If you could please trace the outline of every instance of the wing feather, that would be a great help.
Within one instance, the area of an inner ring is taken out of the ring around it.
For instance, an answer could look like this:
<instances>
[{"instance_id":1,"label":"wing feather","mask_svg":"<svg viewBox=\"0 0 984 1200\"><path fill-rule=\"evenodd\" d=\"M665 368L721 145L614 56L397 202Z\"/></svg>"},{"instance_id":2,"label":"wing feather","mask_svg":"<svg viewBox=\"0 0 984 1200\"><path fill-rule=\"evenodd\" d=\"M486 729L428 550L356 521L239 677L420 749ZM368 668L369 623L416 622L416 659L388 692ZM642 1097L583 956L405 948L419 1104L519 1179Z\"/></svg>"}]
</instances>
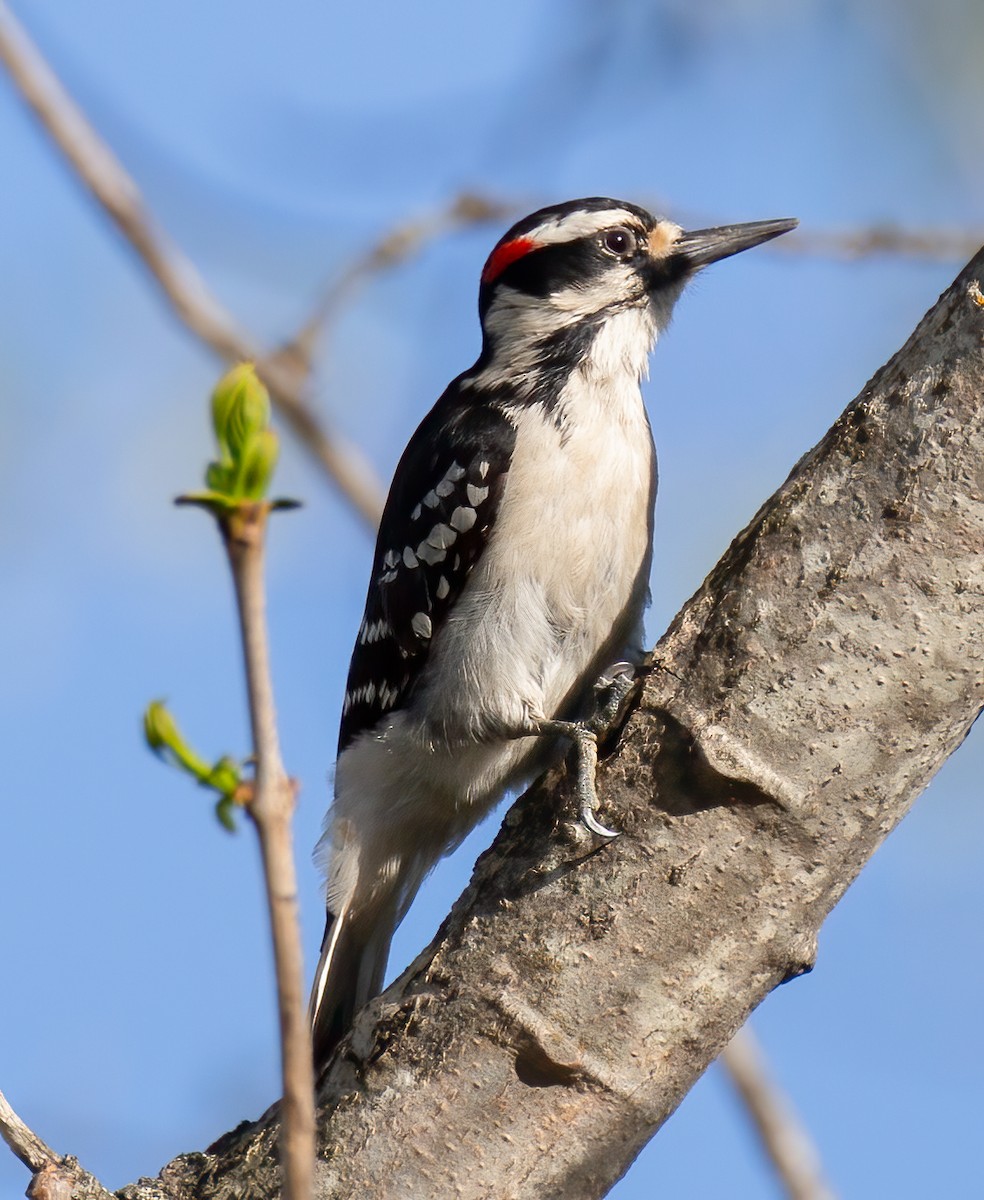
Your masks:
<instances>
[{"instance_id":1,"label":"wing feather","mask_svg":"<svg viewBox=\"0 0 984 1200\"><path fill-rule=\"evenodd\" d=\"M432 410L411 439L398 466L382 518L365 610L350 665L339 738L339 753L357 736L407 701L428 659L430 648L492 534L515 442L515 427L501 408L478 404L463 395L456 380Z\"/></svg>"}]
</instances>

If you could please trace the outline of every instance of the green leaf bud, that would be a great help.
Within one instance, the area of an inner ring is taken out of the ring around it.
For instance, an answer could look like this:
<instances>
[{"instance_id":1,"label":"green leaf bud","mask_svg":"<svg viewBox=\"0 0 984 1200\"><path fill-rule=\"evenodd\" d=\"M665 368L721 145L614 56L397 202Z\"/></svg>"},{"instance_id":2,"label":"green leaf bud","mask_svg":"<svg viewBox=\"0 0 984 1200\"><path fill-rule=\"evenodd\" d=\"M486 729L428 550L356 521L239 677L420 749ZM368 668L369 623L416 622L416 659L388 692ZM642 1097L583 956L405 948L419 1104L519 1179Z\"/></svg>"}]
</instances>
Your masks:
<instances>
[{"instance_id":1,"label":"green leaf bud","mask_svg":"<svg viewBox=\"0 0 984 1200\"><path fill-rule=\"evenodd\" d=\"M220 458L223 463L236 462L252 437L267 428L270 415L269 394L257 375L253 364L246 362L234 367L218 383L212 395L212 415L215 432L220 448Z\"/></svg>"},{"instance_id":2,"label":"green leaf bud","mask_svg":"<svg viewBox=\"0 0 984 1200\"><path fill-rule=\"evenodd\" d=\"M228 832L233 833L237 832L237 827L234 816L236 806L230 796L223 794L216 803L215 808L215 814L220 823Z\"/></svg>"},{"instance_id":3,"label":"green leaf bud","mask_svg":"<svg viewBox=\"0 0 984 1200\"><path fill-rule=\"evenodd\" d=\"M219 462L211 462L208 466L205 477L206 487L217 493L225 493L229 491L231 483L232 471L230 465Z\"/></svg>"},{"instance_id":4,"label":"green leaf bud","mask_svg":"<svg viewBox=\"0 0 984 1200\"><path fill-rule=\"evenodd\" d=\"M223 756L213 767L207 780L203 781L210 787L221 793L223 797L230 799L239 786L240 782L240 771L235 761L228 756Z\"/></svg>"},{"instance_id":5,"label":"green leaf bud","mask_svg":"<svg viewBox=\"0 0 984 1200\"><path fill-rule=\"evenodd\" d=\"M146 741L152 750L164 759L186 771L200 782L206 782L212 769L186 742L180 732L174 719L160 700L149 704L144 716L144 729Z\"/></svg>"},{"instance_id":6,"label":"green leaf bud","mask_svg":"<svg viewBox=\"0 0 984 1200\"><path fill-rule=\"evenodd\" d=\"M149 704L144 715L144 734L148 745L154 752L159 754L180 741L180 734L173 718L162 701L154 701Z\"/></svg>"},{"instance_id":7,"label":"green leaf bud","mask_svg":"<svg viewBox=\"0 0 984 1200\"><path fill-rule=\"evenodd\" d=\"M254 435L243 449L236 486L237 494L251 500L258 500L262 499L268 487L278 459L279 447L277 435L271 430L267 429Z\"/></svg>"}]
</instances>

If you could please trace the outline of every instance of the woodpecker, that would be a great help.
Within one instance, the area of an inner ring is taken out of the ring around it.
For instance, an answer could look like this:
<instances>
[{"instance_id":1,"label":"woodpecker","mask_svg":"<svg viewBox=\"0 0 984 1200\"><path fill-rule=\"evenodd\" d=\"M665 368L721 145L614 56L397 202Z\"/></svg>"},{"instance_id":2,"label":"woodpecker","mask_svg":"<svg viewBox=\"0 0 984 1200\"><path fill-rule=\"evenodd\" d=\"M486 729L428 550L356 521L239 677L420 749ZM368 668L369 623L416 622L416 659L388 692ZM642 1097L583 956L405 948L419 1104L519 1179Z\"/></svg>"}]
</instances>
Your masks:
<instances>
[{"instance_id":1,"label":"woodpecker","mask_svg":"<svg viewBox=\"0 0 984 1200\"><path fill-rule=\"evenodd\" d=\"M687 231L628 202L589 197L541 209L515 224L495 246L482 271L479 298L483 344L477 363L451 383L413 435L397 467L379 530L365 609L350 666L340 728L334 795L316 855L326 872L327 923L311 999L315 1057L322 1063L349 1027L357 1010L381 988L392 937L428 871L486 815L506 791L529 780L541 770L561 734L581 743L596 681L618 659L638 663L642 653L657 477L655 451L640 388L650 353L685 284L699 268L790 231L798 222L786 219ZM590 785L585 785L581 818L597 836L613 835L594 818Z\"/></svg>"}]
</instances>

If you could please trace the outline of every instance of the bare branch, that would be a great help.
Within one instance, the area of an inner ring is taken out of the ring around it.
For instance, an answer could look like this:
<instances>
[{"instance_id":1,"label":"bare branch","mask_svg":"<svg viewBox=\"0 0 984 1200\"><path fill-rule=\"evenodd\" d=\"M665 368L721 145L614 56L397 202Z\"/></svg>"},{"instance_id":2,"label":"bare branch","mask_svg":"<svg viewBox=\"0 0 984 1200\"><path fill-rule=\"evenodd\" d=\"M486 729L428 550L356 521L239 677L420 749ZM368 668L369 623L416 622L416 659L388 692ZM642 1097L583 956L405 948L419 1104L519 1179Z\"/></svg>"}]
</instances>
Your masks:
<instances>
[{"instance_id":1,"label":"bare branch","mask_svg":"<svg viewBox=\"0 0 984 1200\"><path fill-rule=\"evenodd\" d=\"M850 230L813 230L800 228L794 237L773 245L770 249L778 253L843 259L849 261L878 256L893 256L947 262L964 262L984 244L984 230L907 229L891 224L884 224Z\"/></svg>"},{"instance_id":2,"label":"bare branch","mask_svg":"<svg viewBox=\"0 0 984 1200\"><path fill-rule=\"evenodd\" d=\"M439 211L412 219L398 225L357 258L330 283L311 315L295 336L276 355L303 370L309 370L318 344L327 326L335 317L344 304L350 302L357 288L375 274L405 263L430 242L469 226L507 219L517 211L517 205L466 192L459 195Z\"/></svg>"},{"instance_id":3,"label":"bare branch","mask_svg":"<svg viewBox=\"0 0 984 1200\"><path fill-rule=\"evenodd\" d=\"M12 1108L4 1095L0 1091L0 1135L11 1150L31 1172L33 1177L27 1191L32 1200L114 1200L109 1192L92 1176L83 1170L75 1158L59 1156L36 1134L25 1124Z\"/></svg>"},{"instance_id":4,"label":"bare branch","mask_svg":"<svg viewBox=\"0 0 984 1200\"><path fill-rule=\"evenodd\" d=\"M253 340L213 296L191 262L154 222L137 186L76 105L6 5L0 0L0 57L16 87L68 162L138 255L181 322L227 362L254 360L283 418L368 523L375 526L382 511L383 489L364 456L340 437L329 433L311 410L306 391L306 378L273 359L268 361Z\"/></svg>"},{"instance_id":5,"label":"bare branch","mask_svg":"<svg viewBox=\"0 0 984 1200\"><path fill-rule=\"evenodd\" d=\"M25 1124L12 1108L3 1093L0 1091L0 1135L14 1154L35 1174L48 1165L60 1162L59 1156L37 1135Z\"/></svg>"},{"instance_id":6,"label":"bare branch","mask_svg":"<svg viewBox=\"0 0 984 1200\"><path fill-rule=\"evenodd\" d=\"M300 935L298 895L291 830L296 788L284 769L280 751L273 695L266 624L264 577L264 540L269 511L267 503L243 504L220 521L235 587L242 638L256 768L253 792L246 808L257 829L261 850L274 949L283 1062L283 1114L280 1142L285 1200L308 1200L312 1188L315 1148L314 1091L311 1039L305 1009L303 959Z\"/></svg>"},{"instance_id":7,"label":"bare branch","mask_svg":"<svg viewBox=\"0 0 984 1200\"><path fill-rule=\"evenodd\" d=\"M750 1026L745 1024L721 1053L720 1060L753 1122L764 1150L791 1200L835 1200L835 1194L823 1178L819 1154L805 1127L797 1117L789 1100L769 1074L764 1054Z\"/></svg>"}]
</instances>

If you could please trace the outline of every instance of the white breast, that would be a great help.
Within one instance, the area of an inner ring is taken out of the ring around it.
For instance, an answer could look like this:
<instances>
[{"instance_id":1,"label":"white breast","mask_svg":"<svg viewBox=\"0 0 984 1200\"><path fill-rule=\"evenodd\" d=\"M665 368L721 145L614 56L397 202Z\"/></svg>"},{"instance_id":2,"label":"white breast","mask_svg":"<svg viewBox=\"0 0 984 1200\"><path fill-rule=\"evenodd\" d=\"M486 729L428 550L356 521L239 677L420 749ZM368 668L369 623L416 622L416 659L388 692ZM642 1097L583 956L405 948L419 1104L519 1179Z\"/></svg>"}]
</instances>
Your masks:
<instances>
[{"instance_id":1,"label":"white breast","mask_svg":"<svg viewBox=\"0 0 984 1200\"><path fill-rule=\"evenodd\" d=\"M649 314L632 309L612 318L597 338L590 357L572 377L552 413L536 403L516 410L516 448L490 543L453 612L428 667L427 708L449 733L467 717L466 737L520 725L526 715L551 716L607 646L627 637L640 618L645 601L650 542L654 447L638 384L653 339Z\"/></svg>"}]
</instances>

